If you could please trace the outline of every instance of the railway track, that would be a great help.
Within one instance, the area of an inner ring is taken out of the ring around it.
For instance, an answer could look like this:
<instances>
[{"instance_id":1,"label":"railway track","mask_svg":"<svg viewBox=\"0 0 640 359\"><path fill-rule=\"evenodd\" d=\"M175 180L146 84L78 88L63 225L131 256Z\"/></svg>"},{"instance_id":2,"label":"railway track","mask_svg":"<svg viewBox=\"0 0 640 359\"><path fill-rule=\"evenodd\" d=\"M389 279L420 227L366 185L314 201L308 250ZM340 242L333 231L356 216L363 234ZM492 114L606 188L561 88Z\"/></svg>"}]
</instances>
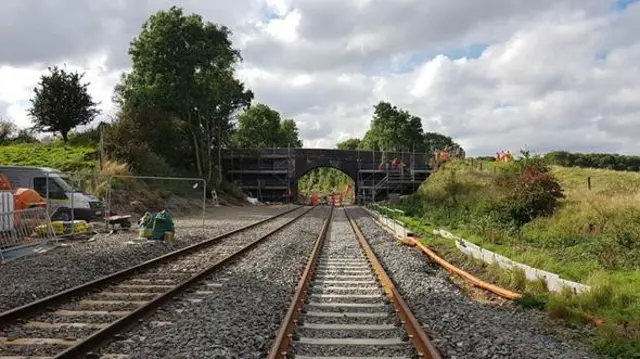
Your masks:
<instances>
[{"instance_id":1,"label":"railway track","mask_svg":"<svg viewBox=\"0 0 640 359\"><path fill-rule=\"evenodd\" d=\"M348 215L345 209L335 209L325 223L316 243L268 357L269 359L286 358L311 359L338 359L411 358L415 357L437 359L441 358L389 278L356 224Z\"/></svg>"},{"instance_id":2,"label":"railway track","mask_svg":"<svg viewBox=\"0 0 640 359\"><path fill-rule=\"evenodd\" d=\"M314 208L297 207L280 214L177 251L94 281L0 314L0 359L47 358L100 358L92 350L107 341L117 338L120 332L133 325L147 314L206 277L211 272L294 222ZM216 287L218 283L207 283L212 287ZM201 291L198 295L207 295L207 291Z\"/></svg>"}]
</instances>

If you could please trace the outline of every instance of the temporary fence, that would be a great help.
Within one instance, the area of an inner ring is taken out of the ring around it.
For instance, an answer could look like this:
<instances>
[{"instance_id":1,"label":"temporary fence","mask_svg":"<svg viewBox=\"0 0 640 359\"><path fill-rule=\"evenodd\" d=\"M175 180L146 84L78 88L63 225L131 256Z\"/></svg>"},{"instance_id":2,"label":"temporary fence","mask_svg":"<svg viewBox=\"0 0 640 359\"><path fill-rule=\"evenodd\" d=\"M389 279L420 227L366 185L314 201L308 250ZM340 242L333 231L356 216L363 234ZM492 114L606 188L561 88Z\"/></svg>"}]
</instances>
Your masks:
<instances>
[{"instance_id":1,"label":"temporary fence","mask_svg":"<svg viewBox=\"0 0 640 359\"><path fill-rule=\"evenodd\" d=\"M54 240L57 240L55 231L45 207L33 207L33 208L14 210L12 211L0 212L0 259L4 260L6 251L7 252L28 246L40 244Z\"/></svg>"},{"instance_id":2,"label":"temporary fence","mask_svg":"<svg viewBox=\"0 0 640 359\"><path fill-rule=\"evenodd\" d=\"M156 212L167 210L177 222L178 231L184 228L193 228L205 231L206 196L211 195L216 203L217 193L207 193L206 182L198 178L182 178L131 176L115 176L100 179L96 172L49 172L43 171L42 175L37 175L30 180L27 190L20 190L16 188L27 187L26 183L13 183L14 192L5 191L7 198L0 201L12 207L0 206L0 214L6 214L13 211L17 213L31 207L42 207L27 214L36 211L52 225L54 235L58 238L92 233L96 230L101 231L103 226L113 224L107 217L114 214L131 215L128 220L135 230L138 219L147 212ZM13 246L20 241L15 238L21 234L12 233L10 239L5 228L11 224L5 221L1 223L0 230L3 235L3 240Z\"/></svg>"},{"instance_id":3,"label":"temporary fence","mask_svg":"<svg viewBox=\"0 0 640 359\"><path fill-rule=\"evenodd\" d=\"M389 207L379 205L375 203L373 203L366 206L373 210L377 211L379 213L392 219L397 219L400 217L405 215L405 212L401 210Z\"/></svg>"},{"instance_id":4,"label":"temporary fence","mask_svg":"<svg viewBox=\"0 0 640 359\"><path fill-rule=\"evenodd\" d=\"M105 184L100 185L97 174L90 172L71 172L67 173L48 173L42 178L33 178L33 189L42 196L46 203L47 212L53 223L55 233L60 237L64 237L93 232L93 226L88 222L101 222L104 215L104 208L101 199L89 193L106 193Z\"/></svg>"},{"instance_id":5,"label":"temporary fence","mask_svg":"<svg viewBox=\"0 0 640 359\"><path fill-rule=\"evenodd\" d=\"M140 219L148 212L153 214L163 211L167 211L173 219L176 235L187 233L188 234L204 235L206 220L206 199L207 195L206 180L199 178L159 177L143 176L112 176L108 182L105 204L105 223L107 227L117 229L127 227L132 238L138 236Z\"/></svg>"}]
</instances>

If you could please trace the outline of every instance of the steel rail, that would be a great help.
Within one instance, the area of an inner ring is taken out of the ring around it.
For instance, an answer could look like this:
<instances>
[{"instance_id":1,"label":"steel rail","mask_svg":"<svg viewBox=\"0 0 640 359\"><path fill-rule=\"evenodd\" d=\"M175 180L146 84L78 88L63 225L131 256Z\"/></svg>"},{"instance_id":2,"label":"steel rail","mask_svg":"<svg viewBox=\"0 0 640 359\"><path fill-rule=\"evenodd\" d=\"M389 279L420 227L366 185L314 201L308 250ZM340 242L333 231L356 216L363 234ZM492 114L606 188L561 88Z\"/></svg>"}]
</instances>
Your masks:
<instances>
[{"instance_id":1,"label":"steel rail","mask_svg":"<svg viewBox=\"0 0 640 359\"><path fill-rule=\"evenodd\" d=\"M149 260L142 263L117 272L57 293L27 304L6 311L0 314L0 328L13 322L23 317L32 315L36 312L42 311L49 307L65 300L85 294L90 291L111 282L132 274L139 270L144 269L209 246L214 244L220 240L235 234L242 232L278 218L301 208L303 206L298 206L291 209L251 224L222 234L208 240L203 241Z\"/></svg>"},{"instance_id":2,"label":"steel rail","mask_svg":"<svg viewBox=\"0 0 640 359\"><path fill-rule=\"evenodd\" d=\"M81 358L85 353L87 358L100 358L96 353L89 353L90 350L97 347L106 342L118 333L130 327L139 320L162 305L169 300L187 289L197 282L201 280L215 270L235 259L241 254L247 251L276 233L284 229L314 209L316 207L310 207L281 226L272 230L249 244L221 260L200 271L188 279L184 281L127 315L111 323L106 327L96 332L69 348L53 357L56 359L74 359Z\"/></svg>"},{"instance_id":3,"label":"steel rail","mask_svg":"<svg viewBox=\"0 0 640 359\"><path fill-rule=\"evenodd\" d=\"M372 267L384 289L386 295L390 302L394 307L401 319L401 322L405 329L417 352L419 357L427 359L441 359L442 357L433 345L406 303L400 295L393 282L387 274L371 247L362 233L358 225L349 214L345 208L345 214L351 226Z\"/></svg>"},{"instance_id":4,"label":"steel rail","mask_svg":"<svg viewBox=\"0 0 640 359\"><path fill-rule=\"evenodd\" d=\"M317 260L324 245L327 234L331 223L333 211L333 207L331 207L329 214L326 219L302 274L295 291L294 297L283 320L268 356L269 359L277 359L286 358L287 352L290 346L297 319L301 311L307 297L309 284L316 266Z\"/></svg>"}]
</instances>

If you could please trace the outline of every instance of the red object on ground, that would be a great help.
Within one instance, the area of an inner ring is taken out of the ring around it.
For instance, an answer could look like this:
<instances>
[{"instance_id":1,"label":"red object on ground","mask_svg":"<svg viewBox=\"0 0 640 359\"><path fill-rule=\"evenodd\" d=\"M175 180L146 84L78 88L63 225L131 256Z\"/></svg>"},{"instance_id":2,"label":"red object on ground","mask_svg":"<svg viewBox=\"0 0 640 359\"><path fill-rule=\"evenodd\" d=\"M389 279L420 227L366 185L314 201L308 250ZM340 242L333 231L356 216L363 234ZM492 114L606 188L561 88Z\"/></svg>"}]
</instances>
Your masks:
<instances>
[{"instance_id":1,"label":"red object on ground","mask_svg":"<svg viewBox=\"0 0 640 359\"><path fill-rule=\"evenodd\" d=\"M317 205L318 201L318 194L316 193L314 193L312 194L311 203L313 206Z\"/></svg>"},{"instance_id":2,"label":"red object on ground","mask_svg":"<svg viewBox=\"0 0 640 359\"><path fill-rule=\"evenodd\" d=\"M333 206L335 205L335 197L333 193L330 196L330 205Z\"/></svg>"}]
</instances>

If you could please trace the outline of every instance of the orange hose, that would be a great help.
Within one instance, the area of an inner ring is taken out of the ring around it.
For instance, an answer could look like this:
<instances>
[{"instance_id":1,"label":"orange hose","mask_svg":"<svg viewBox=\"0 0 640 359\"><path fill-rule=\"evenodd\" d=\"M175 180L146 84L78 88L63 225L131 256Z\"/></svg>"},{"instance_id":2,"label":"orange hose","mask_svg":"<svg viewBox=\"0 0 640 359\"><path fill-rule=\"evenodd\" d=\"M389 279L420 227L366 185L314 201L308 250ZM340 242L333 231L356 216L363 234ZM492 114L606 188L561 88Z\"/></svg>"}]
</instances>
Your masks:
<instances>
[{"instance_id":1,"label":"orange hose","mask_svg":"<svg viewBox=\"0 0 640 359\"><path fill-rule=\"evenodd\" d=\"M456 267L440 257L434 252L415 239L410 239L413 243L416 246L426 255L432 260L451 272L458 275L471 283L475 286L486 290L510 300L514 300L520 298L521 294L503 288L489 283L482 280L463 270Z\"/></svg>"},{"instance_id":2,"label":"orange hose","mask_svg":"<svg viewBox=\"0 0 640 359\"><path fill-rule=\"evenodd\" d=\"M444 268L453 273L458 275L475 286L491 292L506 299L513 300L520 298L522 294L511 291L484 281L461 269L456 267L445 260L414 238L402 238L393 234L397 239L405 245L413 247L416 246L433 261L437 263ZM378 224L382 229L388 230L375 219L374 222Z\"/></svg>"}]
</instances>

